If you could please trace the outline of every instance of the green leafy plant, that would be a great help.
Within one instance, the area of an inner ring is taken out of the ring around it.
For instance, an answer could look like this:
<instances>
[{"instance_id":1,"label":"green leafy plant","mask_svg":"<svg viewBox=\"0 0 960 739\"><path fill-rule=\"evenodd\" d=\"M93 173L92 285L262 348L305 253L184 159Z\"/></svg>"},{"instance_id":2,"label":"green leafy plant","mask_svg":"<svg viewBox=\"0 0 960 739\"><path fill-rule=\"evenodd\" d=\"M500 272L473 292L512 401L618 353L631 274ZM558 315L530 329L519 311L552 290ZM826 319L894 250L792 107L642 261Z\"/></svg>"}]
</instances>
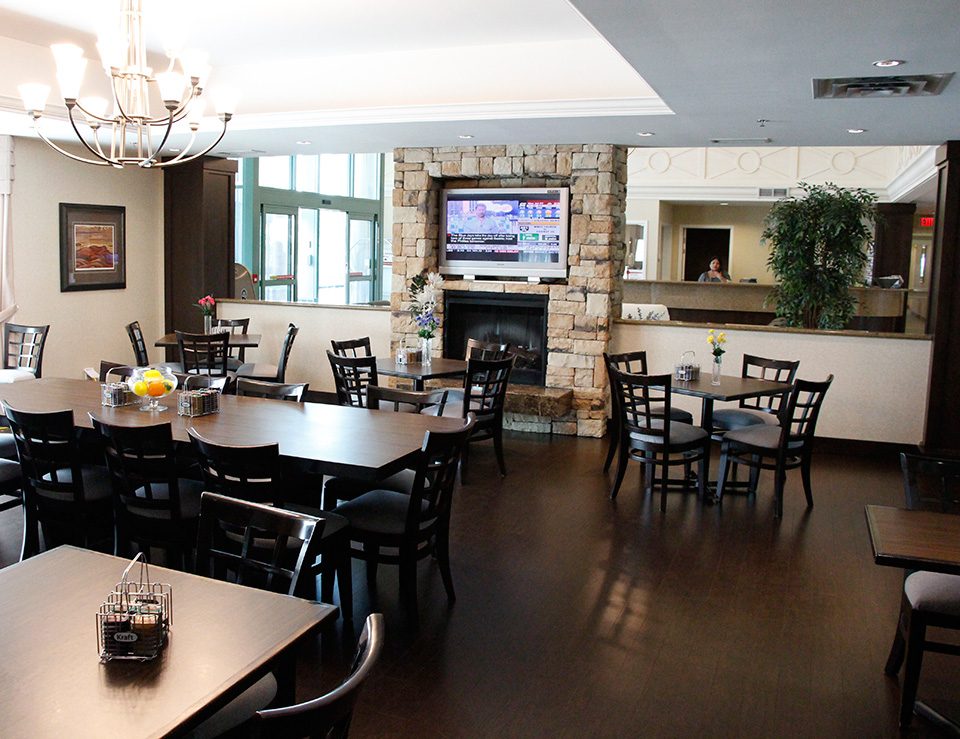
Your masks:
<instances>
[{"instance_id":1,"label":"green leafy plant","mask_svg":"<svg viewBox=\"0 0 960 739\"><path fill-rule=\"evenodd\" d=\"M848 289L861 281L867 258L865 248L873 233L872 227L876 219L876 196L863 189L846 189L831 183L820 185L798 183L803 196L785 198L775 203L765 218L761 244L768 243L771 251L767 263L778 282L767 300L776 300L776 314L786 326L822 329L842 329L854 314L855 302Z\"/></svg>"}]
</instances>

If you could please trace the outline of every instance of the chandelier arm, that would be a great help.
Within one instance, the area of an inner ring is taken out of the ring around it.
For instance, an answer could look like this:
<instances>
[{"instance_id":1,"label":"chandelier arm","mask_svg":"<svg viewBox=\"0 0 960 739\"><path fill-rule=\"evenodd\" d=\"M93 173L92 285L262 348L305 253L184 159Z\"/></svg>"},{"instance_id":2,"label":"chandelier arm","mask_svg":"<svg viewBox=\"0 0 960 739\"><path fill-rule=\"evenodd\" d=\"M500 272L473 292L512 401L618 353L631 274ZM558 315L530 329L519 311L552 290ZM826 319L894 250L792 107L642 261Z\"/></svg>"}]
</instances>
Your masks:
<instances>
[{"instance_id":1,"label":"chandelier arm","mask_svg":"<svg viewBox=\"0 0 960 739\"><path fill-rule=\"evenodd\" d=\"M189 159L185 159L196 140L197 130L191 130L191 137L189 141L176 156L160 164L152 165L157 167L162 166L167 166L183 162L184 161L189 161Z\"/></svg>"},{"instance_id":2,"label":"chandelier arm","mask_svg":"<svg viewBox=\"0 0 960 739\"><path fill-rule=\"evenodd\" d=\"M143 167L150 167L154 165L158 157L162 151L169 137L174 121L173 115L174 111L170 110L166 131L160 143L151 154L139 164ZM146 130L148 151L152 144L152 140L150 139L149 126Z\"/></svg>"},{"instance_id":3,"label":"chandelier arm","mask_svg":"<svg viewBox=\"0 0 960 739\"><path fill-rule=\"evenodd\" d=\"M68 117L72 127L81 143L88 151L96 157L103 159L106 164L117 167L123 167L118 161L109 157L105 157L102 153L91 147L79 130L74 117L74 110L75 106L67 106L68 113ZM97 138L98 147L99 149L99 141Z\"/></svg>"},{"instance_id":4,"label":"chandelier arm","mask_svg":"<svg viewBox=\"0 0 960 739\"><path fill-rule=\"evenodd\" d=\"M181 159L178 157L172 160L165 162L161 162L151 165L158 168L192 161L209 153L214 147L218 145L223 138L227 130L227 124L232 116L226 115L221 118L223 127L218 138L207 147L201 151L188 157Z\"/></svg>"},{"instance_id":5,"label":"chandelier arm","mask_svg":"<svg viewBox=\"0 0 960 739\"><path fill-rule=\"evenodd\" d=\"M83 163L91 164L99 166L111 166L118 167L121 165L115 164L108 160L98 160L88 159L71 153L65 150L53 142L42 132L37 124L36 118L34 118L34 124L33 128L38 135L46 144L59 153L73 160Z\"/></svg>"}]
</instances>

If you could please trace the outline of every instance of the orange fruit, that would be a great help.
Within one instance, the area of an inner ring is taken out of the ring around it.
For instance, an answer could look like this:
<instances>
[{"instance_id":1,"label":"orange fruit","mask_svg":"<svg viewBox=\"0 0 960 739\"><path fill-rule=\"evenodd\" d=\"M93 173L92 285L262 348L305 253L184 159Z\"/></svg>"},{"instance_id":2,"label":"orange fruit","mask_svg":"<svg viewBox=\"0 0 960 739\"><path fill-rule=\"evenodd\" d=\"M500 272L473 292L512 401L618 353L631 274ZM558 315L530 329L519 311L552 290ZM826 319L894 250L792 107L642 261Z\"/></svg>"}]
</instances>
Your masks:
<instances>
[{"instance_id":1,"label":"orange fruit","mask_svg":"<svg viewBox=\"0 0 960 739\"><path fill-rule=\"evenodd\" d=\"M165 391L163 382L159 381L153 381L148 383L147 390L149 396L154 397L159 397L164 395Z\"/></svg>"}]
</instances>

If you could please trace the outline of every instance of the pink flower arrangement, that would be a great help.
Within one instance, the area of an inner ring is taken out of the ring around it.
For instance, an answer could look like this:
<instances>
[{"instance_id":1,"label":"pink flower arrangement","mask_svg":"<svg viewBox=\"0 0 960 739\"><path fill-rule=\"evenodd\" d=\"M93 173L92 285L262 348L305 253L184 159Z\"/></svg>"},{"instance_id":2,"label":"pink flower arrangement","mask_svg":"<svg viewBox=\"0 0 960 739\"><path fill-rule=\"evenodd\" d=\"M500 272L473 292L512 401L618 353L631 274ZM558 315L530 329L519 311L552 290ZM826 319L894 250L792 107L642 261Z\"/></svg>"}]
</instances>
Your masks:
<instances>
[{"instance_id":1,"label":"pink flower arrangement","mask_svg":"<svg viewBox=\"0 0 960 739\"><path fill-rule=\"evenodd\" d=\"M201 311L202 315L207 316L213 316L215 311L215 300L211 295L207 295L196 302Z\"/></svg>"}]
</instances>

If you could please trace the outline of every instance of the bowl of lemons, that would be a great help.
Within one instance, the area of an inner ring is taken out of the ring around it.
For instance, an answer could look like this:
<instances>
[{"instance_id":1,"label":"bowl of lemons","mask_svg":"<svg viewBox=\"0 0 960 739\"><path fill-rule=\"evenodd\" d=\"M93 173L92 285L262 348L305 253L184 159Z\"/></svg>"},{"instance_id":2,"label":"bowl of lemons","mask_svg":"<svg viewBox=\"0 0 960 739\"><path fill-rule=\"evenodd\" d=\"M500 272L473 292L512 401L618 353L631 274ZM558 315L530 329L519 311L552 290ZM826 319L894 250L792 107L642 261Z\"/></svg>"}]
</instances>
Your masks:
<instances>
[{"instance_id":1,"label":"bowl of lemons","mask_svg":"<svg viewBox=\"0 0 960 739\"><path fill-rule=\"evenodd\" d=\"M141 405L140 410L157 412L167 410L166 406L159 405L159 401L174 391L178 384L177 378L168 367L138 367L127 381L132 392L139 397L148 400L147 404Z\"/></svg>"}]
</instances>

